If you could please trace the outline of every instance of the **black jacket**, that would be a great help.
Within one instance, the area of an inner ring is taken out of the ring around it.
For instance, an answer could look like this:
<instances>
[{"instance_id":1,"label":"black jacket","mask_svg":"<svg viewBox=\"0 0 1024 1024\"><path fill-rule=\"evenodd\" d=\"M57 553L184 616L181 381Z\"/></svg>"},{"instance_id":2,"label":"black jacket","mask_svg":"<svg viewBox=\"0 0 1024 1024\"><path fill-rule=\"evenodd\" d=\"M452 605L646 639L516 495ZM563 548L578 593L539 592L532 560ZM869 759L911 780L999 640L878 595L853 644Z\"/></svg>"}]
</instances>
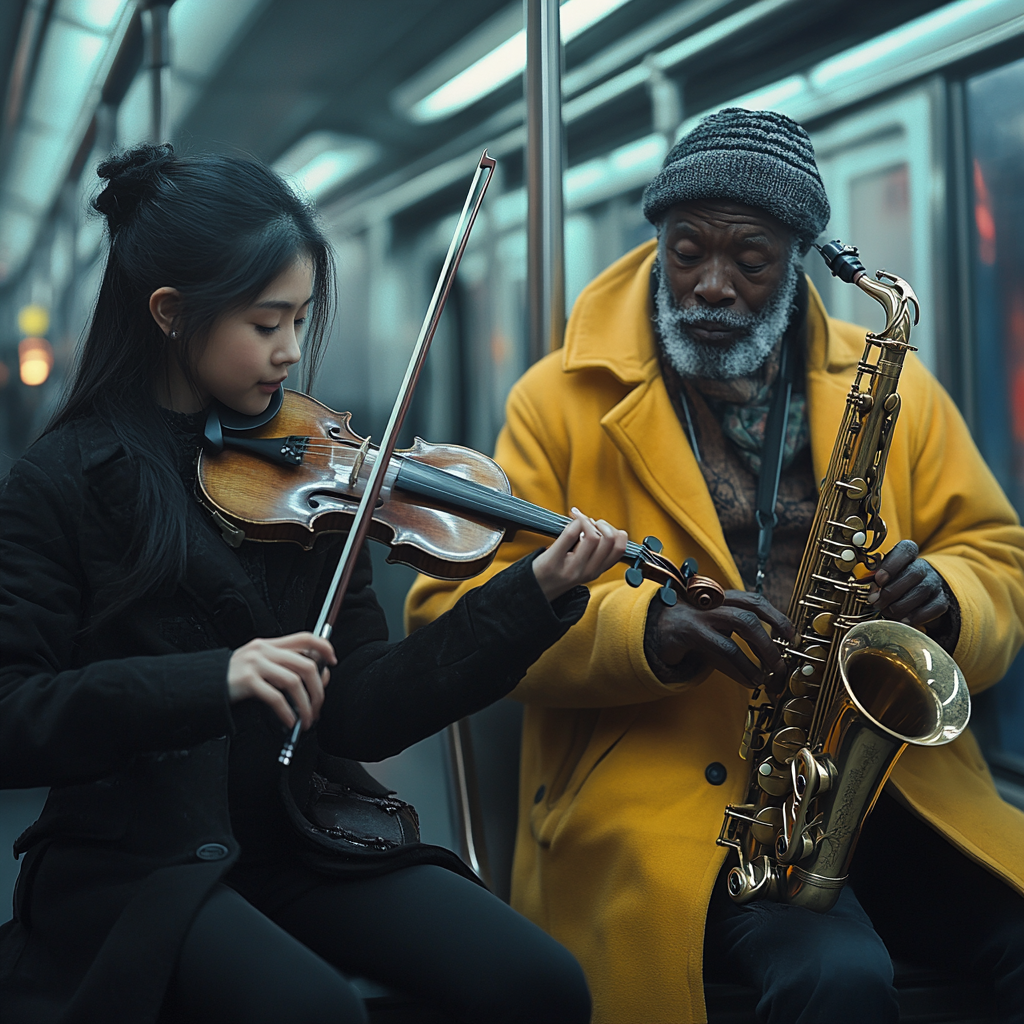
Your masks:
<instances>
[{"instance_id":1,"label":"black jacket","mask_svg":"<svg viewBox=\"0 0 1024 1024\"><path fill-rule=\"evenodd\" d=\"M297 837L285 817L278 791L281 724L262 702L228 703L226 673L231 651L254 637L280 635L312 626L341 546L338 538L321 538L309 553L292 544L245 544L238 553L227 547L198 503L190 503L186 577L103 624L103 612L117 599L137 486L133 465L108 427L89 418L46 435L10 472L0 496L0 787L52 787L41 818L17 843L25 856L15 895L14 919L0 930L0 1015L6 1021L143 1021L155 1019L183 934L211 887L228 873L288 863L298 856ZM399 643L388 644L384 617L371 588L370 558L363 550L332 638L338 657L317 730L318 745L329 755L363 761L380 760L510 692L536 658L582 616L588 594L582 587L549 605L526 559L472 592L448 613ZM448 851L417 845L415 859L453 866Z\"/></svg>"}]
</instances>

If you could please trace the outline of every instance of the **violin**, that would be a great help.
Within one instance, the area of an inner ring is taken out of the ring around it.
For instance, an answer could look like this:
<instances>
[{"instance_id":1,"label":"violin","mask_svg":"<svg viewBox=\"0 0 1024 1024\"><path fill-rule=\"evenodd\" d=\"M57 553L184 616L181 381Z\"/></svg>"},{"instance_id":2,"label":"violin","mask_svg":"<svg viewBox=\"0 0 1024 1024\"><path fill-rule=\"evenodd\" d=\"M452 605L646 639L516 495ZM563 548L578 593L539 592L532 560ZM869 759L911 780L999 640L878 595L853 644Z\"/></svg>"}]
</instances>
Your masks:
<instances>
[{"instance_id":1,"label":"violin","mask_svg":"<svg viewBox=\"0 0 1024 1024\"><path fill-rule=\"evenodd\" d=\"M198 493L231 545L237 546L244 540L295 542L308 549L320 534L348 532L381 451L351 428L349 412L335 412L305 394L283 389L278 412L263 425L243 431L224 429L220 437L221 453L201 452L198 465ZM405 564L438 579L465 580L482 572L492 561L499 545L521 529L557 538L570 518L513 496L506 475L497 463L479 452L455 444L431 444L417 437L412 447L392 452L371 518L368 536L391 547L387 561ZM675 605L678 593L698 608L716 608L723 600L723 589L713 580L698 575L692 557L679 568L661 554L662 544L649 536L640 543L629 541L622 561L630 564L625 581L635 587L645 579L659 583L664 602Z\"/></svg>"}]
</instances>

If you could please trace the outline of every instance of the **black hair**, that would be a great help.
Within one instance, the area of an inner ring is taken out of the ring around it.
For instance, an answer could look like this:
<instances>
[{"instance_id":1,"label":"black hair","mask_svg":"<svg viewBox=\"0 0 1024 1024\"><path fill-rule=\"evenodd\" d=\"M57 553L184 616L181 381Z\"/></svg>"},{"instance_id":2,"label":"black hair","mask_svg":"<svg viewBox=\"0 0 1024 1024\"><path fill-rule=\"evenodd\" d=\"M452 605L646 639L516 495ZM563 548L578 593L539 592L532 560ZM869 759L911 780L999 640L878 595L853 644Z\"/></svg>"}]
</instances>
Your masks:
<instances>
[{"instance_id":1,"label":"black hair","mask_svg":"<svg viewBox=\"0 0 1024 1024\"><path fill-rule=\"evenodd\" d=\"M195 389L195 365L215 323L224 315L247 307L299 256L312 261L313 298L308 312L304 346L305 387L309 389L321 358L333 313L335 288L333 255L313 210L274 172L259 162L224 156L176 155L169 144L139 146L101 162L96 173L107 182L91 204L107 221L109 249L99 294L72 379L47 432L84 416L97 416L113 430L138 474L138 495L134 533L125 547L125 573L119 599L103 618L166 583L181 580L186 554L187 494L180 475L178 449L155 395L172 358ZM163 285L177 289L182 298L173 323L175 339L167 337L149 310L149 296Z\"/></svg>"}]
</instances>

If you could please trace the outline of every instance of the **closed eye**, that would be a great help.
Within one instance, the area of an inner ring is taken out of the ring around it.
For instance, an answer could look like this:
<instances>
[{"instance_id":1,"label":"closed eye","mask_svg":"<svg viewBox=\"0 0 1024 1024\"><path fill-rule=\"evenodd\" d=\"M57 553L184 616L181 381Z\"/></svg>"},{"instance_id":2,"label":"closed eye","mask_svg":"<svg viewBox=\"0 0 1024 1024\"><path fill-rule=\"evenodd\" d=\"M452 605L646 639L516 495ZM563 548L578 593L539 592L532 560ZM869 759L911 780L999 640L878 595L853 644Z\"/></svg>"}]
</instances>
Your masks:
<instances>
[{"instance_id":1,"label":"closed eye","mask_svg":"<svg viewBox=\"0 0 1024 1024\"><path fill-rule=\"evenodd\" d=\"M701 258L699 254L686 253L682 252L677 249L673 249L673 253L679 261L685 264L692 264Z\"/></svg>"}]
</instances>

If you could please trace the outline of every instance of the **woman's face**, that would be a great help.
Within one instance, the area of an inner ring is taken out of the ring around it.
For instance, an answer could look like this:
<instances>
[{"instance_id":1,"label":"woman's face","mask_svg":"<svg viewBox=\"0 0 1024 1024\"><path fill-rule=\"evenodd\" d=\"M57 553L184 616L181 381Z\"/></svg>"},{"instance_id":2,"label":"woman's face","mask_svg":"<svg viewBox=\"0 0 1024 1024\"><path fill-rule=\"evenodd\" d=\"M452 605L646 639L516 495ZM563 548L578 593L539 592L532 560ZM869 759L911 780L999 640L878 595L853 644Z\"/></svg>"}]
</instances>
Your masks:
<instances>
[{"instance_id":1,"label":"woman's face","mask_svg":"<svg viewBox=\"0 0 1024 1024\"><path fill-rule=\"evenodd\" d=\"M196 365L196 381L205 399L214 398L243 415L256 415L266 409L274 393L287 377L289 368L299 361L304 324L311 298L313 271L309 259L299 258L271 283L249 308L230 314L216 321Z\"/></svg>"},{"instance_id":2,"label":"woman's face","mask_svg":"<svg viewBox=\"0 0 1024 1024\"><path fill-rule=\"evenodd\" d=\"M165 387L161 386L157 397L161 404L176 411L190 413L204 409L214 398L243 415L257 415L266 409L274 393L287 377L289 368L299 361L304 323L311 297L313 275L312 262L300 256L266 288L248 308L225 315L217 320L196 363L193 389L176 360L170 360ZM181 295L173 288L160 288L150 297L150 308L155 320L170 335Z\"/></svg>"}]
</instances>

